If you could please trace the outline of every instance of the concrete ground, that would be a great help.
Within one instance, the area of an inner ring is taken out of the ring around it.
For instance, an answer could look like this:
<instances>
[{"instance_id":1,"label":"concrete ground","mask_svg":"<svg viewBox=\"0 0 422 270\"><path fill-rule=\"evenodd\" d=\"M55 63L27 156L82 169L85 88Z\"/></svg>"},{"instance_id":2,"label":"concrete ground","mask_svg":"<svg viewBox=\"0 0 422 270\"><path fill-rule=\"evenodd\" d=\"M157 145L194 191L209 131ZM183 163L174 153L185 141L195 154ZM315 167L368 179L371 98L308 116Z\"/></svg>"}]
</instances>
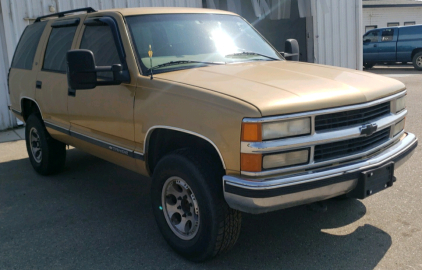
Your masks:
<instances>
[{"instance_id":1,"label":"concrete ground","mask_svg":"<svg viewBox=\"0 0 422 270\"><path fill-rule=\"evenodd\" d=\"M0 134L0 269L422 269L422 171L420 163L422 153L419 146L411 160L395 172L398 180L393 187L364 200L327 201L327 212L311 212L306 205L262 215L243 215L242 231L236 247L229 253L202 264L194 264L179 257L169 248L157 229L151 210L149 192L150 180L75 149L69 150L64 173L49 177L38 176L33 170L28 160L24 141L1 142L9 132ZM377 67L369 71L398 79L408 85L408 113L406 129L422 138L422 73L414 71L411 67Z\"/></svg>"}]
</instances>

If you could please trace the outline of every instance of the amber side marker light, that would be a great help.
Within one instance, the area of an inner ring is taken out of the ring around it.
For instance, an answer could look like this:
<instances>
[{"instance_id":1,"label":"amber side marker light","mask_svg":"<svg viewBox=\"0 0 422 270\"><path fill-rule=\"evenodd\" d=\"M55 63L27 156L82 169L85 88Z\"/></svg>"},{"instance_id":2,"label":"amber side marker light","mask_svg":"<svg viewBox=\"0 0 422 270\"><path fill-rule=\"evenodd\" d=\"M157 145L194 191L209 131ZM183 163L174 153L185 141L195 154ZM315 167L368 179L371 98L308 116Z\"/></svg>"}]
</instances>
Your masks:
<instances>
[{"instance_id":1,"label":"amber side marker light","mask_svg":"<svg viewBox=\"0 0 422 270\"><path fill-rule=\"evenodd\" d=\"M241 153L241 169L242 171L255 172L261 172L262 170L262 155L260 154L251 154Z\"/></svg>"},{"instance_id":2,"label":"amber side marker light","mask_svg":"<svg viewBox=\"0 0 422 270\"><path fill-rule=\"evenodd\" d=\"M261 142L262 140L262 127L261 123L242 123L242 128L241 141L250 142Z\"/></svg>"}]
</instances>

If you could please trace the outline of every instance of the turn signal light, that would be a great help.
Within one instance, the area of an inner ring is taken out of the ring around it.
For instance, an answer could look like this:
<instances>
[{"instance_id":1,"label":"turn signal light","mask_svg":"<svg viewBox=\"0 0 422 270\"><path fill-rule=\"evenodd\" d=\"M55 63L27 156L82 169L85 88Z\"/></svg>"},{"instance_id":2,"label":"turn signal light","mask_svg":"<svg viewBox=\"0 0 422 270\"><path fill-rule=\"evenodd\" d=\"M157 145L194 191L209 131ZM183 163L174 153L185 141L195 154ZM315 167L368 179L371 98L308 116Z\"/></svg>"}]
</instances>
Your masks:
<instances>
[{"instance_id":1,"label":"turn signal light","mask_svg":"<svg viewBox=\"0 0 422 270\"><path fill-rule=\"evenodd\" d=\"M241 153L241 170L243 171L254 172L258 172L262 171L262 155L260 154L251 154Z\"/></svg>"},{"instance_id":2,"label":"turn signal light","mask_svg":"<svg viewBox=\"0 0 422 270\"><path fill-rule=\"evenodd\" d=\"M242 130L241 139L242 141L251 142L261 142L262 140L262 127L261 123L242 123Z\"/></svg>"}]
</instances>

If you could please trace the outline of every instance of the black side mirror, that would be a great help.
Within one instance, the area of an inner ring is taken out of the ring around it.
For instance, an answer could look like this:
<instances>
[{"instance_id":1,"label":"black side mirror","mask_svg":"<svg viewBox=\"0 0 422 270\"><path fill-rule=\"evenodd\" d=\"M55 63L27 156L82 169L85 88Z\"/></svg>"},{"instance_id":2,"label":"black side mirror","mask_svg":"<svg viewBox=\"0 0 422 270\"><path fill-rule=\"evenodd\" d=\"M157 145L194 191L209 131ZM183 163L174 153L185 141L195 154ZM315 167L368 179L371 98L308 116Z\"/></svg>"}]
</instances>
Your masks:
<instances>
[{"instance_id":1,"label":"black side mirror","mask_svg":"<svg viewBox=\"0 0 422 270\"><path fill-rule=\"evenodd\" d=\"M68 67L67 72L68 84L71 89L75 90L88 89L92 89L97 86L106 85L118 85L125 81L129 81L128 77L129 75L128 71L124 72L121 64L117 64L110 66L96 66L95 61L94 54L89 50L85 50L82 49L78 50L72 50L67 52L67 61ZM113 72L113 80L109 81L97 81L97 72Z\"/></svg>"},{"instance_id":2,"label":"black side mirror","mask_svg":"<svg viewBox=\"0 0 422 270\"><path fill-rule=\"evenodd\" d=\"M299 49L299 45L296 39L287 39L285 43L285 52L282 52L282 55L287 59L285 60L299 61L300 52Z\"/></svg>"},{"instance_id":3,"label":"black side mirror","mask_svg":"<svg viewBox=\"0 0 422 270\"><path fill-rule=\"evenodd\" d=\"M365 43L370 43L371 41L371 39L366 39L362 42Z\"/></svg>"},{"instance_id":4,"label":"black side mirror","mask_svg":"<svg viewBox=\"0 0 422 270\"><path fill-rule=\"evenodd\" d=\"M75 50L67 52L67 61L68 67L67 72L68 84L70 88L75 89L92 89L96 87L97 83L97 75L95 61L92 51L86 50Z\"/></svg>"}]
</instances>

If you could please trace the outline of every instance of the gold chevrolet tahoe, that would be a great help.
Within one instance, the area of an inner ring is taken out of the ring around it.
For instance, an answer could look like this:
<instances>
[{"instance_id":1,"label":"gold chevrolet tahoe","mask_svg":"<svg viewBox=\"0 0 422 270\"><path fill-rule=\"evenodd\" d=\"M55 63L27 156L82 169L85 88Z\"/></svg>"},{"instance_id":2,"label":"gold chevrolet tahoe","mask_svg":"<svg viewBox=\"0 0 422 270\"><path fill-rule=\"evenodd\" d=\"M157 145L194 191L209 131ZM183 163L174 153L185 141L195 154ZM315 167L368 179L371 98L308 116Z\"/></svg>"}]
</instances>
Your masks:
<instances>
[{"instance_id":1,"label":"gold chevrolet tahoe","mask_svg":"<svg viewBox=\"0 0 422 270\"><path fill-rule=\"evenodd\" d=\"M11 109L19 119L26 122L26 144L31 164L38 173L45 175L61 171L65 162L67 144L121 166L152 178L151 193L152 208L159 228L169 245L181 255L195 261L201 261L231 249L239 236L242 212L257 214L345 195L362 199L393 185L395 170L410 157L417 145L417 137L404 131L406 113L404 84L392 79L354 70L285 60L251 25L238 15L220 10L177 8L140 8L97 11L86 8L42 17L26 28L17 47L9 75Z\"/></svg>"}]
</instances>

